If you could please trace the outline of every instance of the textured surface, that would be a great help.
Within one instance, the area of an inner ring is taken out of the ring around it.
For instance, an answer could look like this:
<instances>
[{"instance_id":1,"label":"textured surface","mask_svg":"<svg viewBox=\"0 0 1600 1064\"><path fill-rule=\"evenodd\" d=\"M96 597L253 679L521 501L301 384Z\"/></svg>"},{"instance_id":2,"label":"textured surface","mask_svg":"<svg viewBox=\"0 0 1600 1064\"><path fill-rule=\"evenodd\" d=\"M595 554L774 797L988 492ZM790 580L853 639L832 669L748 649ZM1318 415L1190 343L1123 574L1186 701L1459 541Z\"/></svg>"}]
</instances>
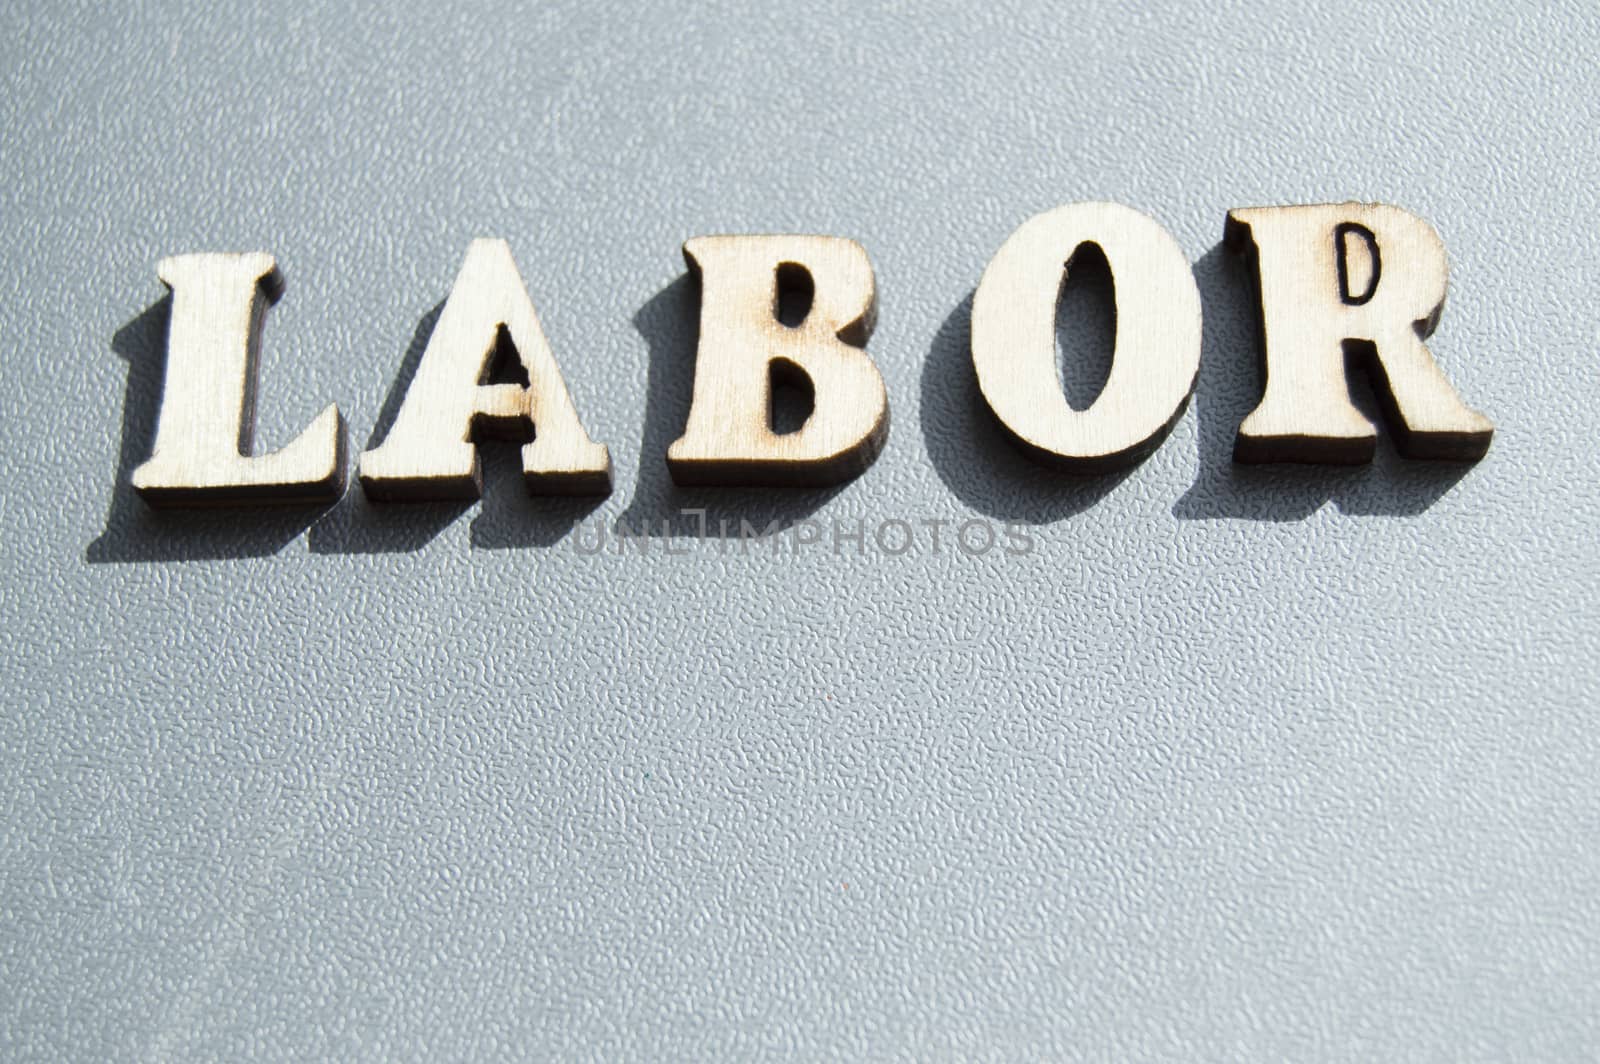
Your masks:
<instances>
[{"instance_id":1,"label":"textured surface","mask_svg":"<svg viewBox=\"0 0 1600 1064\"><path fill-rule=\"evenodd\" d=\"M10 3L2 13L0 500L0 1056L9 1059L1490 1059L1593 1060L1600 1051L1600 793L1596 405L1600 18L1593 4L1430 6L1197 5L1190 10L958 4L879 12L845 1L774 8L562 3L526 11L436 4L362 13L323 1L282 5ZM595 511L523 500L509 454L495 453L483 507L374 513L354 495L327 515L151 516L124 486L150 442L163 329L156 259L192 250L272 250L289 285L266 330L259 443L276 447L337 400L360 447L395 407L394 387L475 235L510 240L587 427L613 448L618 490ZM1397 202L1434 222L1451 253L1453 290L1433 348L1462 394L1500 429L1487 460L1468 471L1402 465L1387 446L1369 471L1235 471L1228 446L1255 386L1246 286L1218 245L1228 207L1352 198ZM1034 211L1104 197L1153 213L1195 260L1207 321L1198 395L1164 447L1129 476L1074 485L1016 458L977 412L963 347L971 287L1006 234ZM888 382L894 422L885 454L866 476L830 496L671 492L661 462L687 400L694 306L677 247L696 233L777 229L861 239L878 266L882 316L870 347ZM1032 555L718 553L712 540L585 556L572 522L658 521L682 504L753 520L997 519L1034 525Z\"/></svg>"}]
</instances>

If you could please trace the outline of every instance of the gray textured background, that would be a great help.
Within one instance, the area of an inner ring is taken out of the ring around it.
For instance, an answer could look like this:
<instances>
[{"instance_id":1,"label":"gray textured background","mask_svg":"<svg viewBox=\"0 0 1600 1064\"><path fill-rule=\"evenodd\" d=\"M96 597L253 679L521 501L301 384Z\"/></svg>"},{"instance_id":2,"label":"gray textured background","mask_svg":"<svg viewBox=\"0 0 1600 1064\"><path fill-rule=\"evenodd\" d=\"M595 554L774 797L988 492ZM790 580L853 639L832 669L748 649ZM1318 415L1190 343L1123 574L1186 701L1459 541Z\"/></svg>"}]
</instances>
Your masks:
<instances>
[{"instance_id":1,"label":"gray textured background","mask_svg":"<svg viewBox=\"0 0 1600 1064\"><path fill-rule=\"evenodd\" d=\"M1 13L0 292L0 557L0 1056L10 1059L1570 1059L1600 1056L1600 759L1595 378L1600 17L1592 4L1190 6L933 5L876 11L845 0L824 4L421 6L10 3ZM123 486L150 443L162 355L161 255L198 250L272 250L290 283L266 330L259 444L278 447L333 400L366 444L474 235L509 238L588 428L613 448L618 490L597 509L522 499L510 455L492 453L484 506L372 512L355 493L329 514L153 517ZM1432 220L1452 254L1452 293L1434 349L1455 384L1500 430L1488 458L1471 470L1405 465L1387 447L1366 471L1233 470L1228 443L1256 388L1245 278L1216 247L1230 206L1381 198ZM1207 317L1199 392L1166 446L1124 479L1070 483L1019 460L980 416L963 361L969 293L994 249L1033 212L1094 197L1153 213L1195 259ZM837 494L674 493L660 459L688 397L694 307L677 248L691 234L778 230L857 237L878 267L882 319L870 347L888 382L895 426L877 466ZM697 543L686 556L581 556L572 523L658 520L683 504L756 520L990 517L1036 525L1032 556L743 557Z\"/></svg>"}]
</instances>

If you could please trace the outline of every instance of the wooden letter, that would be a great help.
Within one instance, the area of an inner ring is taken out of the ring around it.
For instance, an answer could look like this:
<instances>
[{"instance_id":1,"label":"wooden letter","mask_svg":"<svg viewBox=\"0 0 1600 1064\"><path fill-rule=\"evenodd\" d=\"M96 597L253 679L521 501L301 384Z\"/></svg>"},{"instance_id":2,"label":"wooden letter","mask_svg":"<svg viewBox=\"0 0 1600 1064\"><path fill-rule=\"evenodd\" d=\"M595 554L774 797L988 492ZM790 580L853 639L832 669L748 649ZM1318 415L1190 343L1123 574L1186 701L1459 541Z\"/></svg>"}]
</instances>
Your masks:
<instances>
[{"instance_id":1,"label":"wooden letter","mask_svg":"<svg viewBox=\"0 0 1600 1064\"><path fill-rule=\"evenodd\" d=\"M532 494L607 494L611 486L608 448L592 441L582 426L506 242L493 238L473 241L425 349L392 428L380 446L360 456L360 481L369 498L381 500L475 499L481 492L481 469L474 437L492 435L524 441L522 461L526 486ZM490 383L497 356L514 358L527 383Z\"/></svg>"},{"instance_id":2,"label":"wooden letter","mask_svg":"<svg viewBox=\"0 0 1600 1064\"><path fill-rule=\"evenodd\" d=\"M1436 328L1447 288L1446 250L1430 224L1391 205L1347 204L1239 209L1228 212L1225 241L1236 251L1253 251L1262 317L1266 382L1263 400L1239 427L1234 455L1238 462L1314 462L1358 464L1373 460L1376 429L1351 403L1346 376L1346 357L1368 371L1399 452L1406 457L1475 461L1485 454L1494 432L1491 422L1464 404L1422 343Z\"/></svg>"},{"instance_id":3,"label":"wooden letter","mask_svg":"<svg viewBox=\"0 0 1600 1064\"><path fill-rule=\"evenodd\" d=\"M683 246L686 260L702 284L700 327L692 401L684 434L669 446L667 460L672 477L678 484L832 485L858 475L878 456L888 431L888 403L882 378L863 349L874 323L875 278L865 249L853 241L824 236L710 236L691 239ZM773 376L809 381L815 398L811 415L797 430L781 434L773 431L770 410ZM801 321L791 326L778 319L780 278L811 286L813 302Z\"/></svg>"},{"instance_id":4,"label":"wooden letter","mask_svg":"<svg viewBox=\"0 0 1600 1064\"><path fill-rule=\"evenodd\" d=\"M1030 219L1011 235L986 268L973 300L971 331L972 356L980 390L1003 427L1030 455L1076 472L1099 473L1136 463L1156 448L1184 410L1195 383L1200 358L1201 312L1199 293L1181 248L1161 226L1138 211L1112 203L1080 203L1057 208ZM1100 247L1114 277L1116 321L1111 369L1101 393L1087 410L1073 410L1058 384L1054 317L1069 260L1085 243Z\"/></svg>"},{"instance_id":5,"label":"wooden letter","mask_svg":"<svg viewBox=\"0 0 1600 1064\"><path fill-rule=\"evenodd\" d=\"M331 404L290 445L268 455L248 456L253 439L260 339L267 307L281 296L284 282L270 253L228 254L211 253L171 257L158 263L158 276L173 292L162 405L152 456L132 472L133 487L153 506L208 506L236 504L333 502L342 494L345 482L344 429L337 407Z\"/></svg>"}]
</instances>

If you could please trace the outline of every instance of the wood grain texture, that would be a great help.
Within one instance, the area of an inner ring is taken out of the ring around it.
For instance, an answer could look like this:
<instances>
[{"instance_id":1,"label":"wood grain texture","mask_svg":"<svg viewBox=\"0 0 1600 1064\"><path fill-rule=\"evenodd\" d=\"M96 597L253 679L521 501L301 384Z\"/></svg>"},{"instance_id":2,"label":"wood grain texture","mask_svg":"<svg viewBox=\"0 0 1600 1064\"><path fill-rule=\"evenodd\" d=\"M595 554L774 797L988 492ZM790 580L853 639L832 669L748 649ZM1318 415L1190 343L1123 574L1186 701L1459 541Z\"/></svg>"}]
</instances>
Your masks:
<instances>
[{"instance_id":1,"label":"wood grain texture","mask_svg":"<svg viewBox=\"0 0 1600 1064\"><path fill-rule=\"evenodd\" d=\"M798 235L725 235L694 238L684 244L684 257L701 284L700 327L692 402L683 435L669 446L666 462L678 484L722 484L826 486L852 478L869 466L882 448L890 424L887 394L881 376L863 349L874 324L876 293L871 261L859 243L837 237ZM803 378L813 391L813 412L798 429L784 434L773 430L771 407L773 381L786 375ZM779 317L780 276L786 271L810 282L811 304L797 324L785 324Z\"/></svg>"},{"instance_id":2,"label":"wood grain texture","mask_svg":"<svg viewBox=\"0 0 1600 1064\"><path fill-rule=\"evenodd\" d=\"M1346 203L1230 210L1225 233L1228 246L1253 258L1260 307L1265 382L1263 400L1240 424L1233 454L1237 462L1370 463L1376 449L1376 428L1351 402L1347 376L1351 368L1367 371L1399 452L1406 457L1476 461L1485 455L1495 430L1487 417L1465 405L1423 342L1435 331L1445 299L1448 274L1445 247L1430 224L1396 207L1379 204Z\"/></svg>"},{"instance_id":3,"label":"wood grain texture","mask_svg":"<svg viewBox=\"0 0 1600 1064\"><path fill-rule=\"evenodd\" d=\"M1156 448L1184 411L1198 372L1201 332L1201 300L1183 251L1161 226L1138 211L1113 203L1082 203L1059 207L1028 220L1011 235L986 268L973 301L971 346L974 369L985 400L1010 437L1033 457L1078 473L1100 473L1136 463ZM1116 331L1111 369L1101 393L1087 410L1073 410L1057 379L1056 308L1070 259L1085 243L1101 248L1115 283Z\"/></svg>"},{"instance_id":4,"label":"wood grain texture","mask_svg":"<svg viewBox=\"0 0 1600 1064\"><path fill-rule=\"evenodd\" d=\"M153 454L131 474L134 488L147 503L160 507L332 502L342 494L345 484L345 431L337 406L329 405L293 442L275 452L252 456L261 335L268 307L282 295L284 284L272 255L208 253L170 257L158 264L158 276L173 291L163 393Z\"/></svg>"},{"instance_id":5,"label":"wood grain texture","mask_svg":"<svg viewBox=\"0 0 1600 1064\"><path fill-rule=\"evenodd\" d=\"M360 456L360 481L370 499L392 501L477 498L481 491L481 470L476 440L487 435L525 441L521 453L525 484L530 494L608 494L611 487L609 451L591 439L582 425L507 243L496 238L473 241L426 347L398 415L382 444ZM527 383L492 383L489 378L498 352L514 361Z\"/></svg>"}]
</instances>

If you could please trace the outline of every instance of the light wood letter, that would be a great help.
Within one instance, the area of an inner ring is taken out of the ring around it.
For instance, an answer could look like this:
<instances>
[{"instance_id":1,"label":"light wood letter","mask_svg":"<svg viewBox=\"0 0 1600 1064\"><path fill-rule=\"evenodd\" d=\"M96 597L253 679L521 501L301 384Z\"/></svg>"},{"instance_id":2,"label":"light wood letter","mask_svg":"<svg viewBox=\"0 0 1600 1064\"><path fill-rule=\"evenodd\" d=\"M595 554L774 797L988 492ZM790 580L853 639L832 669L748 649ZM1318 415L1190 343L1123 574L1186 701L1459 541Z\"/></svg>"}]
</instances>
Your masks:
<instances>
[{"instance_id":1,"label":"light wood letter","mask_svg":"<svg viewBox=\"0 0 1600 1064\"><path fill-rule=\"evenodd\" d=\"M680 484L831 485L858 475L877 457L888 431L888 404L883 380L863 348L874 324L875 280L866 251L854 241L824 236L751 236L700 236L684 244L684 257L701 282L700 328L691 408L683 436L670 445L666 458L674 480ZM804 379L812 387L813 405L809 418L794 432L774 433L770 410L773 376ZM779 319L780 283L786 280L810 285L811 305L797 325Z\"/></svg>"},{"instance_id":2,"label":"light wood letter","mask_svg":"<svg viewBox=\"0 0 1600 1064\"><path fill-rule=\"evenodd\" d=\"M1447 266L1444 246L1430 224L1387 204L1347 204L1239 209L1228 212L1225 241L1236 251L1250 251L1255 262L1264 344L1265 390L1260 404L1240 424L1234 458L1241 462L1313 462L1359 464L1373 460L1376 428L1350 401L1346 359L1367 370L1400 453L1407 457L1476 461L1485 454L1493 434L1493 424L1463 403L1423 343L1436 327L1446 293Z\"/></svg>"},{"instance_id":3,"label":"light wood letter","mask_svg":"<svg viewBox=\"0 0 1600 1064\"><path fill-rule=\"evenodd\" d=\"M133 471L132 484L141 496L153 506L206 506L238 504L335 502L345 485L344 429L337 407L330 404L292 443L273 453L250 457L255 421L255 401L261 333L268 306L282 295L283 280L270 253L230 254L210 253L169 257L158 264L158 276L173 291L163 395L152 457Z\"/></svg>"},{"instance_id":4,"label":"light wood letter","mask_svg":"<svg viewBox=\"0 0 1600 1064\"><path fill-rule=\"evenodd\" d=\"M473 499L481 493L481 470L475 438L489 435L521 441L525 484L532 494L607 494L611 486L608 448L591 440L582 426L506 241L482 238L473 241L425 349L394 424L381 445L360 456L360 481L369 498L385 500ZM497 353L514 358L528 383L490 383Z\"/></svg>"},{"instance_id":5,"label":"light wood letter","mask_svg":"<svg viewBox=\"0 0 1600 1064\"><path fill-rule=\"evenodd\" d=\"M1199 292L1181 248L1161 226L1141 212L1112 203L1082 203L1060 207L1031 218L1011 235L987 267L973 300L971 328L972 357L980 390L1004 429L1032 456L1077 472L1098 473L1134 464L1156 449L1184 410L1194 386L1200 358L1201 312ZM1058 382L1055 330L1056 309L1070 259L1086 243L1101 248L1114 279L1116 322L1111 368L1102 391L1088 410L1073 410Z\"/></svg>"}]
</instances>

